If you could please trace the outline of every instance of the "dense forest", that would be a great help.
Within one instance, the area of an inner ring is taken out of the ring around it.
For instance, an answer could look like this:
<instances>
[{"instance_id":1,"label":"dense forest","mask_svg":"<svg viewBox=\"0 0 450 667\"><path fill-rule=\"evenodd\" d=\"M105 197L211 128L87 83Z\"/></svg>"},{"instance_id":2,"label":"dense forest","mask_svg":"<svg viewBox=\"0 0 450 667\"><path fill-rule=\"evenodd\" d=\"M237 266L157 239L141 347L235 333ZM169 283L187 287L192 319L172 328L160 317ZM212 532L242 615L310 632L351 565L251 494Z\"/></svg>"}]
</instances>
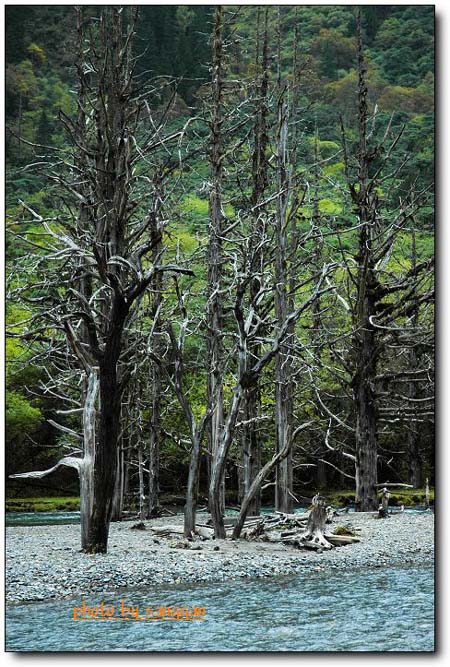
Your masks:
<instances>
[{"instance_id":1,"label":"dense forest","mask_svg":"<svg viewBox=\"0 0 450 667\"><path fill-rule=\"evenodd\" d=\"M141 518L158 514L162 500L185 503L185 535L195 529L195 507L208 505L217 537L224 537L223 507L239 506L242 520L267 504L287 513L319 492L353 490L358 510L378 509L377 487L387 481L422 487L426 477L434 481L433 332L434 174L434 13L426 6L318 6L143 6L139 8L44 6L6 6L7 369L6 440L8 475L27 474L8 480L8 494L15 496L81 492L84 549L106 551L108 523L132 508Z\"/></svg>"}]
</instances>

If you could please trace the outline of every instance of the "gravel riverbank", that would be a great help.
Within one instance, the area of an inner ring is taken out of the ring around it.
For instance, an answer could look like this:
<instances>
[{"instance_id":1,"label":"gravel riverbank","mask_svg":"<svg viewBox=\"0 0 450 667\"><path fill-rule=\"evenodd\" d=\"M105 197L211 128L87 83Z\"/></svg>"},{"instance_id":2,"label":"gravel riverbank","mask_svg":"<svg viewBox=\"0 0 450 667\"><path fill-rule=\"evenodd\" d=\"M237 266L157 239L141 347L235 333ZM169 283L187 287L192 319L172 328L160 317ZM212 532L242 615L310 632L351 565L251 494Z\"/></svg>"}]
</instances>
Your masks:
<instances>
[{"instance_id":1,"label":"gravel riverbank","mask_svg":"<svg viewBox=\"0 0 450 667\"><path fill-rule=\"evenodd\" d=\"M261 542L211 540L193 543L194 549L177 548L180 540L158 537L152 533L151 526L182 525L182 516L145 521L146 531L132 530L130 522L115 523L111 525L108 555L87 555L80 552L80 527L75 525L11 527L6 529L6 602L14 603L105 594L113 591L165 584L224 581L245 577L258 578L332 568L345 570L362 567L380 567L396 565L421 565L432 564L434 557L434 513L428 512L421 514L395 514L384 520L378 520L373 515L353 514L336 517L333 524L360 528L361 542L320 553L297 549L291 546ZM199 515L198 520L201 524L206 518Z\"/></svg>"}]
</instances>

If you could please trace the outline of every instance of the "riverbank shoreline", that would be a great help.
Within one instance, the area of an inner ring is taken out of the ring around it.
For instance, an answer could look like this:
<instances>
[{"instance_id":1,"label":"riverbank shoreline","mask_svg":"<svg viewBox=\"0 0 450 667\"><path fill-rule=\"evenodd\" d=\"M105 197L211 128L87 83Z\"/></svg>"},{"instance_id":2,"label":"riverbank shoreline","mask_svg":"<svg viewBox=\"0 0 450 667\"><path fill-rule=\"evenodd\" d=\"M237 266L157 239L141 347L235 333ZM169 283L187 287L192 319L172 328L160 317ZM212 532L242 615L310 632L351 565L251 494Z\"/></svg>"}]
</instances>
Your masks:
<instances>
[{"instance_id":1,"label":"riverbank shoreline","mask_svg":"<svg viewBox=\"0 0 450 667\"><path fill-rule=\"evenodd\" d=\"M183 539L163 538L152 532L152 527L182 525L182 515L145 521L146 530L133 530L129 521L111 524L108 555L88 555L80 552L80 525L36 526L6 527L6 603L11 604L73 598L101 598L109 593L161 585L221 582L240 579L256 579L330 570L336 571L362 567L381 568L396 565L432 565L434 561L434 515L431 511L418 514L393 514L385 519L377 519L375 515L367 514L340 515L333 520L333 530L338 525L354 528L362 542L320 553L281 544L241 540L235 542L218 540L196 541L185 549ZM207 515L198 514L198 523L205 523Z\"/></svg>"}]
</instances>

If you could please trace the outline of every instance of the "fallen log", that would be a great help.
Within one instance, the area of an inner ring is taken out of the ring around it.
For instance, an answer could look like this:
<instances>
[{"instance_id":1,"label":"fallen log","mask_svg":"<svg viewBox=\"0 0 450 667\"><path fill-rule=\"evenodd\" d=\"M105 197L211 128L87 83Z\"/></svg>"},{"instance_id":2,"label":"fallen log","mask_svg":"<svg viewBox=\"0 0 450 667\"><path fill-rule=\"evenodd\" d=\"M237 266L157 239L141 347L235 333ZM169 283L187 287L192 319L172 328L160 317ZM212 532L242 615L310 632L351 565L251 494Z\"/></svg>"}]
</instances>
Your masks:
<instances>
[{"instance_id":1,"label":"fallen log","mask_svg":"<svg viewBox=\"0 0 450 667\"><path fill-rule=\"evenodd\" d=\"M360 538L351 536L341 535L329 534L325 535L327 541L331 543L334 546L343 546L349 544L357 543L361 541Z\"/></svg>"},{"instance_id":2,"label":"fallen log","mask_svg":"<svg viewBox=\"0 0 450 667\"><path fill-rule=\"evenodd\" d=\"M225 517L224 520L224 525L227 527L236 525L240 517L236 516L232 516L234 517ZM244 525L248 525L250 523L256 523L265 519L265 517L261 516L247 516L246 521L245 519Z\"/></svg>"},{"instance_id":3,"label":"fallen log","mask_svg":"<svg viewBox=\"0 0 450 667\"><path fill-rule=\"evenodd\" d=\"M161 527L153 526L152 525L151 530L158 535L162 536L166 534L175 534L180 535L178 534L183 534L183 528L179 526L163 526Z\"/></svg>"}]
</instances>

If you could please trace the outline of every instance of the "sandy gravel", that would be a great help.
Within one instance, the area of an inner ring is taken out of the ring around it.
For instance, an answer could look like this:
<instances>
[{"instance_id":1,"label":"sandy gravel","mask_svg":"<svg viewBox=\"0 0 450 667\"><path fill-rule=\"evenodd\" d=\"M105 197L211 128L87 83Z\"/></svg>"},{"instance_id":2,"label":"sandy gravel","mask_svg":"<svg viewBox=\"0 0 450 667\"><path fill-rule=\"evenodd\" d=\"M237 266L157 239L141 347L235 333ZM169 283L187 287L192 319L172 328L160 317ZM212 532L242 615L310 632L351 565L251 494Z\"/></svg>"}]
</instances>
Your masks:
<instances>
[{"instance_id":1,"label":"sandy gravel","mask_svg":"<svg viewBox=\"0 0 450 667\"><path fill-rule=\"evenodd\" d=\"M10 603L72 597L164 584L221 581L245 577L258 578L330 568L346 570L359 567L382 567L390 565L432 564L434 556L434 514L429 512L421 514L397 514L381 521L370 515L345 515L335 518L334 525L349 525L360 529L361 542L319 553L283 545L241 540L237 542L211 540L193 543L197 550L179 548L180 539L158 537L150 531L152 526L182 524L182 516L146 521L146 531L132 530L130 522L115 523L111 525L108 555L87 555L80 552L79 525L10 527L6 528L6 601ZM207 518L199 516L200 523Z\"/></svg>"}]
</instances>

